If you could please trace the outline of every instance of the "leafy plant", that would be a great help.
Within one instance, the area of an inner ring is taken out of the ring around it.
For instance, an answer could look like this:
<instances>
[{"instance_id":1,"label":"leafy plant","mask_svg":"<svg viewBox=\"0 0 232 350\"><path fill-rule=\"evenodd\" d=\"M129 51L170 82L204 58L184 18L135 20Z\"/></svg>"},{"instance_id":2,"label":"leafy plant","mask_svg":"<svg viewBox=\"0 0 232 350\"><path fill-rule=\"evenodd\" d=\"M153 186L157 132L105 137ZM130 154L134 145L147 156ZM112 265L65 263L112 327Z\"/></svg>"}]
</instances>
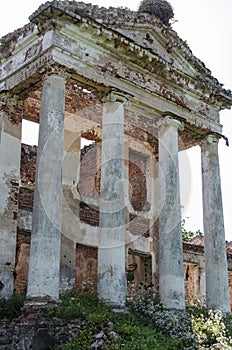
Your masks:
<instances>
[{"instance_id":1,"label":"leafy plant","mask_svg":"<svg viewBox=\"0 0 232 350\"><path fill-rule=\"evenodd\" d=\"M141 315L158 331L172 338L176 338L180 341L179 345L179 349L186 349L191 350L195 349L204 350L227 350L232 349L232 341L231 337L232 331L232 315L225 316L219 311L208 311L205 307L188 306L186 311L186 313L168 310L151 298L147 298L145 294L144 296L137 299L133 300L131 304L134 311L138 313L141 320Z\"/></svg>"},{"instance_id":2,"label":"leafy plant","mask_svg":"<svg viewBox=\"0 0 232 350\"><path fill-rule=\"evenodd\" d=\"M111 308L107 307L98 301L97 297L88 293L80 294L73 292L62 296L62 304L52 311L56 316L69 319L74 317L82 320L78 326L78 331L73 335L72 340L63 346L62 350L72 350L77 349L84 350L94 348L94 344L102 345L106 350L120 349L131 350L149 349L166 350L175 350L183 349L183 341L179 339L174 339L157 331L152 325L143 318L143 320L131 309L125 313L116 313L112 312ZM109 324L113 325L113 328L109 329Z\"/></svg>"},{"instance_id":3,"label":"leafy plant","mask_svg":"<svg viewBox=\"0 0 232 350\"><path fill-rule=\"evenodd\" d=\"M50 315L66 319L73 319L78 318L81 320L86 319L87 315L91 315L91 312L96 312L98 307L98 300L96 295L92 293L78 293L78 291L73 290L73 291L60 295L61 303L57 308L52 308L48 310Z\"/></svg>"},{"instance_id":4,"label":"leafy plant","mask_svg":"<svg viewBox=\"0 0 232 350\"><path fill-rule=\"evenodd\" d=\"M188 306L186 312L171 311L162 306L159 301L154 295L153 289L145 288L142 293L140 288L138 292L133 294L133 299L128 302L128 310L124 313L114 313L111 309L100 302L95 294L87 293L82 293L75 291L69 292L61 296L62 303L55 308L48 308L48 315L54 317L54 322L75 320L76 327L71 340L62 346L62 350L72 350L76 349L83 350L95 348L109 350L146 350L150 349L163 350L227 350L232 349L232 315L224 316L220 311L209 311L204 307ZM20 314L20 310L24 303L25 298L25 294L15 294L8 300L4 299L0 300L0 317L11 319L16 317Z\"/></svg>"},{"instance_id":5,"label":"leafy plant","mask_svg":"<svg viewBox=\"0 0 232 350\"><path fill-rule=\"evenodd\" d=\"M20 315L20 311L24 304L25 298L25 294L14 294L13 296L8 299L0 299L0 317L3 318L11 319L15 318Z\"/></svg>"},{"instance_id":6,"label":"leafy plant","mask_svg":"<svg viewBox=\"0 0 232 350\"><path fill-rule=\"evenodd\" d=\"M192 316L192 329L193 333L197 336L198 345L198 349L202 350L207 349L228 350L232 348L232 339L227 335L226 328L224 321L223 314L219 311L215 311L211 310L207 312L207 315Z\"/></svg>"},{"instance_id":7,"label":"leafy plant","mask_svg":"<svg viewBox=\"0 0 232 350\"><path fill-rule=\"evenodd\" d=\"M191 324L191 319L188 314L178 311L169 310L155 300L147 298L148 297L144 296L137 300L133 300L131 304L133 310L137 313L141 315L149 322L152 327L163 334L179 341L179 349L197 349L196 336L192 333Z\"/></svg>"},{"instance_id":8,"label":"leafy plant","mask_svg":"<svg viewBox=\"0 0 232 350\"><path fill-rule=\"evenodd\" d=\"M184 242L190 242L192 239L193 238L197 236L201 236L202 238L203 234L200 230L198 230L195 232L194 232L190 230L186 230L185 225L186 224L186 220L184 219L182 219L181 222L182 238Z\"/></svg>"}]
</instances>

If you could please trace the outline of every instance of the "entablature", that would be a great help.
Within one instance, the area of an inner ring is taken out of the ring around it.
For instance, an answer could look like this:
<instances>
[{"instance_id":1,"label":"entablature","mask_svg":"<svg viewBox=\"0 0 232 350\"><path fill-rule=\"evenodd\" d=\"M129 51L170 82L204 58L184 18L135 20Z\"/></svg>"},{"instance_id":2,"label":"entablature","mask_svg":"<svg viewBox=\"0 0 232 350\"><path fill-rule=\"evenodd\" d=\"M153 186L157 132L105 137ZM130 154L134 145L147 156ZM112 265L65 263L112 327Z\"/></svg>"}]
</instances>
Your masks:
<instances>
[{"instance_id":1,"label":"entablature","mask_svg":"<svg viewBox=\"0 0 232 350\"><path fill-rule=\"evenodd\" d=\"M174 31L164 25L156 18L124 9L100 9L94 6L81 3L61 1L51 1L41 6L30 18L33 23L26 26L25 32L13 34L3 38L1 50L4 54L0 65L0 91L10 91L27 95L31 89L35 89L50 66L56 65L67 71L76 83L85 86L99 96L113 89L132 96L131 101L133 108L144 108L144 117L148 110L153 111L161 116L167 111L176 115L187 123L192 130L203 130L202 133L213 132L220 134L222 128L219 122L219 110L232 105L232 98L231 93L223 89L216 79L210 76L209 72L200 61L195 58L195 66L189 61L194 59L189 48L177 35ZM125 26L119 19L117 13L126 15ZM106 23L103 15L107 10L110 15ZM147 46L138 38L146 36ZM12 38L16 38L16 42L12 45ZM181 69L181 59L183 59L183 69ZM133 39L133 29L136 34ZM156 45L160 48L156 51ZM133 13L132 18L128 16Z\"/></svg>"}]
</instances>

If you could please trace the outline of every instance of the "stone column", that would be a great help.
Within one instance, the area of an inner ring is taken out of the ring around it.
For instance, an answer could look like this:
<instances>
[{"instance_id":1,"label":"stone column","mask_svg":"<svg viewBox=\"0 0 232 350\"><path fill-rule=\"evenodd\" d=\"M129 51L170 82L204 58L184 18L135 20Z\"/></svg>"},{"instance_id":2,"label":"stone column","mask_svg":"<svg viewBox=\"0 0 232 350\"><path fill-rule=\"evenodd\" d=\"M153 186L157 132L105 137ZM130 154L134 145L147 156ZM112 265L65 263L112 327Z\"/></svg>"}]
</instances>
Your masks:
<instances>
[{"instance_id":1,"label":"stone column","mask_svg":"<svg viewBox=\"0 0 232 350\"><path fill-rule=\"evenodd\" d=\"M153 228L152 255L153 269L152 278L152 282L154 285L155 291L158 296L159 292L159 165L158 160L153 157L153 184L152 188L153 194L153 216L152 220L153 222Z\"/></svg>"},{"instance_id":2,"label":"stone column","mask_svg":"<svg viewBox=\"0 0 232 350\"><path fill-rule=\"evenodd\" d=\"M222 200L219 162L218 151L218 138L210 135L201 143L202 176L203 209L204 232L205 252L206 278L206 301L208 309L217 309L228 314L230 311L230 301L228 279L226 248Z\"/></svg>"},{"instance_id":3,"label":"stone column","mask_svg":"<svg viewBox=\"0 0 232 350\"><path fill-rule=\"evenodd\" d=\"M0 100L1 105L0 120L0 243L0 298L9 298L13 293L13 287L14 279L13 274L15 266L16 243L17 227L18 201L18 195L20 175L21 140L22 111L22 107L17 97L8 93L6 94L2 94Z\"/></svg>"},{"instance_id":4,"label":"stone column","mask_svg":"<svg viewBox=\"0 0 232 350\"><path fill-rule=\"evenodd\" d=\"M79 132L71 132L70 129L65 129L64 136L64 147L63 170L63 176L62 187L63 191L62 204L62 224L61 247L60 281L60 291L64 292L73 288L74 280L74 274L76 262L76 237L70 234L69 225L73 225L76 229L77 225L77 218L72 209L72 205L70 205L70 201L74 201L73 196L73 189L76 190L79 179L80 167L80 160L81 136ZM75 129L75 125L70 124L72 123L68 119L68 126L72 125L73 129ZM77 205L80 204L73 202Z\"/></svg>"},{"instance_id":5,"label":"stone column","mask_svg":"<svg viewBox=\"0 0 232 350\"><path fill-rule=\"evenodd\" d=\"M63 170L63 182L62 180L63 185L74 186L72 185L77 186L79 180L80 172L80 165L81 143L81 136L79 132L72 132L69 130L65 130L64 133L64 147Z\"/></svg>"},{"instance_id":6,"label":"stone column","mask_svg":"<svg viewBox=\"0 0 232 350\"><path fill-rule=\"evenodd\" d=\"M183 257L181 222L181 208L180 203L179 180L178 149L178 128L183 127L179 121L166 117L162 123L159 134L159 204L160 208L159 227L159 287L160 299L163 305L166 305L169 309L184 310L185 306L184 276Z\"/></svg>"},{"instance_id":7,"label":"stone column","mask_svg":"<svg viewBox=\"0 0 232 350\"><path fill-rule=\"evenodd\" d=\"M49 301L59 301L59 295L60 258L61 216L62 188L62 170L63 148L65 92L65 78L56 73L46 77L43 87L40 119L39 140L37 158L33 214L31 244L28 285L27 294L28 302L35 303L42 300Z\"/></svg>"},{"instance_id":8,"label":"stone column","mask_svg":"<svg viewBox=\"0 0 232 350\"><path fill-rule=\"evenodd\" d=\"M108 97L108 101L103 104L102 141L101 175L100 200L100 222L99 237L98 260L98 292L100 300L111 306L115 307L124 308L126 301L126 285L125 262L125 231L124 200L124 140L124 108L122 98L111 93Z\"/></svg>"}]
</instances>

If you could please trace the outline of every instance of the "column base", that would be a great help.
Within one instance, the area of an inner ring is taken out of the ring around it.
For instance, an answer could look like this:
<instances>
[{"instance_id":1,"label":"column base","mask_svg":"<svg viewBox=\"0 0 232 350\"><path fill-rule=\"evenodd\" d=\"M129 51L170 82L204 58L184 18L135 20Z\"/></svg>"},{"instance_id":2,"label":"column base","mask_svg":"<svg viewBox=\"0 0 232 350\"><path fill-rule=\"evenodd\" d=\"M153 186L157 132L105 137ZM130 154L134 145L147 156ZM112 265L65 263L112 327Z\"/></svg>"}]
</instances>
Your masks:
<instances>
[{"instance_id":1,"label":"column base","mask_svg":"<svg viewBox=\"0 0 232 350\"><path fill-rule=\"evenodd\" d=\"M60 301L62 300L58 299L52 298L48 296L44 296L46 297L28 297L25 302L24 304L24 308L32 307L35 308L44 308L49 306L50 307L55 307L62 302Z\"/></svg>"},{"instance_id":2,"label":"column base","mask_svg":"<svg viewBox=\"0 0 232 350\"><path fill-rule=\"evenodd\" d=\"M128 308L126 307L113 307L112 310L113 313L118 314L128 314L129 312L128 313Z\"/></svg>"}]
</instances>

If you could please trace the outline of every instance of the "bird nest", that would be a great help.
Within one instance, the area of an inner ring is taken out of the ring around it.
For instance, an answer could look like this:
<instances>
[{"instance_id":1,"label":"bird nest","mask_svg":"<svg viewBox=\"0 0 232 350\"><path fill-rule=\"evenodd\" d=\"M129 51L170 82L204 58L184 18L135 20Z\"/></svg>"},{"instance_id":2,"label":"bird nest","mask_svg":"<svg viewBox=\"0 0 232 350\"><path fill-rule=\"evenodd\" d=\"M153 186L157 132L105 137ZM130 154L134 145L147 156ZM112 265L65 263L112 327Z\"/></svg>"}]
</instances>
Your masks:
<instances>
[{"instance_id":1,"label":"bird nest","mask_svg":"<svg viewBox=\"0 0 232 350\"><path fill-rule=\"evenodd\" d=\"M152 14L150 15L154 15L160 19L165 25L170 26L169 20L170 21L174 16L174 14L173 9L169 2L164 0L143 0L140 4L138 11L138 12Z\"/></svg>"}]
</instances>

